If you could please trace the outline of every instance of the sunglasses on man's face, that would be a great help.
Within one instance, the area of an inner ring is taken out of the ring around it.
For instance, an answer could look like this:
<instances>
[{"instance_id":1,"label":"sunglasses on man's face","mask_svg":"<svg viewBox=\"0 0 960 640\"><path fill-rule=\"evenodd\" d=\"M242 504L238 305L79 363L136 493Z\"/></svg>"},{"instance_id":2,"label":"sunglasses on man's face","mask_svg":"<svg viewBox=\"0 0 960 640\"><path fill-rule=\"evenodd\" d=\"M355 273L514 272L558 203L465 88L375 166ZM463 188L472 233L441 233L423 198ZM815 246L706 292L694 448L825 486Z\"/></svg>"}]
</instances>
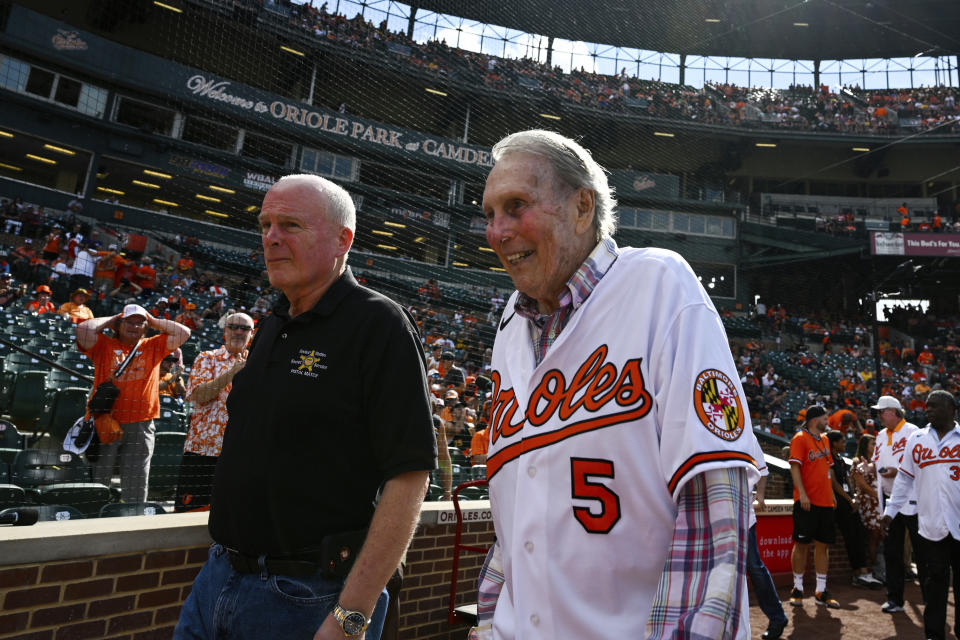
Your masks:
<instances>
[{"instance_id":1,"label":"sunglasses on man's face","mask_svg":"<svg viewBox=\"0 0 960 640\"><path fill-rule=\"evenodd\" d=\"M227 324L226 327L227 329L235 331L241 331L245 332L252 331L254 327L241 324Z\"/></svg>"}]
</instances>

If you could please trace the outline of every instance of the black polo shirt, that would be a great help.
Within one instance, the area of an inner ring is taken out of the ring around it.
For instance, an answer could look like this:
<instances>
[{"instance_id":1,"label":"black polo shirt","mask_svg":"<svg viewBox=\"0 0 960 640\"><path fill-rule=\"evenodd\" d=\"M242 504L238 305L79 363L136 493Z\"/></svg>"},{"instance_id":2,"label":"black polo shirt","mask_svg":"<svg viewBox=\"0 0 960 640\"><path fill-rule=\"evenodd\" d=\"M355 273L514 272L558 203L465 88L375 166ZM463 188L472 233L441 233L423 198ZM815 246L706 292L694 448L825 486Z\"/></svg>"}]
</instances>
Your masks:
<instances>
[{"instance_id":1,"label":"black polo shirt","mask_svg":"<svg viewBox=\"0 0 960 640\"><path fill-rule=\"evenodd\" d=\"M235 378L227 403L229 419L216 472L209 526L213 540L248 554L291 554L318 549L324 535L367 527L374 511L377 492L384 482L401 473L436 468L437 452L422 348L415 324L403 308L379 293L358 285L349 269L331 286L314 308L290 319L286 299L261 323L244 368Z\"/></svg>"}]
</instances>

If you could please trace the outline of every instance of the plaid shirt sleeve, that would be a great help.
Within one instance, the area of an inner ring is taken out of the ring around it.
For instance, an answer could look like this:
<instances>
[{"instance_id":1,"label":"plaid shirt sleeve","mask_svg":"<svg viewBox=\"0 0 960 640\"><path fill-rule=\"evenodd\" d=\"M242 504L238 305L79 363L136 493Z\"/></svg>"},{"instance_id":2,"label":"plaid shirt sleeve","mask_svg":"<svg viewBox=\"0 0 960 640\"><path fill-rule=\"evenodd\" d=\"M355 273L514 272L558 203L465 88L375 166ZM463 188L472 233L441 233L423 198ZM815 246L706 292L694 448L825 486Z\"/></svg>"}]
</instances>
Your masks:
<instances>
[{"instance_id":1,"label":"plaid shirt sleeve","mask_svg":"<svg viewBox=\"0 0 960 640\"><path fill-rule=\"evenodd\" d=\"M750 492L747 471L741 467L707 471L697 475L686 483L679 498L675 529L647 626L647 638L654 640L669 638L685 640L701 640L737 637L740 622L745 574Z\"/></svg>"}]
</instances>

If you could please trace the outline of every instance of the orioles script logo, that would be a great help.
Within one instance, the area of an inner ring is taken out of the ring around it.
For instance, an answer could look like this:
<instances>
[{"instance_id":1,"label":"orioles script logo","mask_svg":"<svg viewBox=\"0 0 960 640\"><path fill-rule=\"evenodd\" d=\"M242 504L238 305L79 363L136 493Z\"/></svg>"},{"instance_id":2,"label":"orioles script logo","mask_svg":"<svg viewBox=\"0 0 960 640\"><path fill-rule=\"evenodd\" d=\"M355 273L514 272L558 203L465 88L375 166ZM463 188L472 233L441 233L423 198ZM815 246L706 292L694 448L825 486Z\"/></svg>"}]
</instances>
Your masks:
<instances>
[{"instance_id":1,"label":"orioles script logo","mask_svg":"<svg viewBox=\"0 0 960 640\"><path fill-rule=\"evenodd\" d=\"M934 449L925 447L918 443L914 447L911 453L913 461L920 467L940 462L944 463L960 461L960 445L956 445L952 448L948 447L942 447L938 452Z\"/></svg>"},{"instance_id":2,"label":"orioles script logo","mask_svg":"<svg viewBox=\"0 0 960 640\"><path fill-rule=\"evenodd\" d=\"M519 403L512 388L502 390L499 370L491 374L494 399L491 410L491 445L501 438L512 438L528 424L534 427L542 426L556 416L564 423L582 408L594 415L612 402L626 410L614 413L609 412L577 422L563 425L548 432L528 437L499 451L487 461L488 478L504 463L527 451L554 443L576 434L641 418L649 412L652 405L651 397L645 386L640 366L642 358L629 359L621 369L606 360L609 348L602 344L582 363L568 383L563 373L555 369L546 372L531 394L525 411L518 416Z\"/></svg>"},{"instance_id":3,"label":"orioles script logo","mask_svg":"<svg viewBox=\"0 0 960 640\"><path fill-rule=\"evenodd\" d=\"M892 444L891 453L893 454L900 453L904 452L906 445L907 438L905 437Z\"/></svg>"}]
</instances>

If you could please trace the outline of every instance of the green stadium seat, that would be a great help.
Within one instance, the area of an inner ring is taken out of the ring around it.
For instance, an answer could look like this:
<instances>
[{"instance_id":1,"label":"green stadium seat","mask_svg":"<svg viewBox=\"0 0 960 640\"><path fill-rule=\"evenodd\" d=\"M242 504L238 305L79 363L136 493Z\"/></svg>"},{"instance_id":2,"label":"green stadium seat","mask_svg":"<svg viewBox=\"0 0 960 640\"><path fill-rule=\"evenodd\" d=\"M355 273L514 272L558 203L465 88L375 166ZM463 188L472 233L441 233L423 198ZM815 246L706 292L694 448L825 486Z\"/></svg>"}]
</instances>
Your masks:
<instances>
[{"instance_id":1,"label":"green stadium seat","mask_svg":"<svg viewBox=\"0 0 960 640\"><path fill-rule=\"evenodd\" d=\"M186 434L182 432L172 432L158 431L155 434L154 449L150 468L148 497L172 497L175 491L179 477L180 468Z\"/></svg>"},{"instance_id":2,"label":"green stadium seat","mask_svg":"<svg viewBox=\"0 0 960 640\"><path fill-rule=\"evenodd\" d=\"M434 484L430 484L428 488L426 499L429 501L438 501L442 500L443 496L443 489L440 485Z\"/></svg>"},{"instance_id":3,"label":"green stadium seat","mask_svg":"<svg viewBox=\"0 0 960 640\"><path fill-rule=\"evenodd\" d=\"M21 428L25 427L34 432L36 423L44 414L47 396L46 381L47 373L43 371L23 371L17 374L9 408L7 412L11 420Z\"/></svg>"},{"instance_id":4,"label":"green stadium seat","mask_svg":"<svg viewBox=\"0 0 960 640\"><path fill-rule=\"evenodd\" d=\"M100 510L99 517L117 517L143 515L156 515L168 513L161 504L153 502L134 502L128 503L116 502L105 504Z\"/></svg>"},{"instance_id":5,"label":"green stadium seat","mask_svg":"<svg viewBox=\"0 0 960 640\"><path fill-rule=\"evenodd\" d=\"M13 423L5 420L0 420L0 447L16 449L22 449L24 444L23 438Z\"/></svg>"},{"instance_id":6,"label":"green stadium seat","mask_svg":"<svg viewBox=\"0 0 960 640\"><path fill-rule=\"evenodd\" d=\"M5 509L9 507L25 504L27 500L24 489L16 485L4 483L0 483L0 509Z\"/></svg>"},{"instance_id":7,"label":"green stadium seat","mask_svg":"<svg viewBox=\"0 0 960 640\"><path fill-rule=\"evenodd\" d=\"M111 501L111 492L109 487L98 483L86 482L45 485L39 488L39 503L49 505L68 505L76 508L86 517L97 517L102 507Z\"/></svg>"},{"instance_id":8,"label":"green stadium seat","mask_svg":"<svg viewBox=\"0 0 960 640\"><path fill-rule=\"evenodd\" d=\"M486 465L474 465L469 468L469 480L486 480Z\"/></svg>"},{"instance_id":9,"label":"green stadium seat","mask_svg":"<svg viewBox=\"0 0 960 640\"><path fill-rule=\"evenodd\" d=\"M68 483L86 482L90 479L89 469L84 461L78 456L70 452L47 449L25 449L18 453L13 463L11 473L11 482L25 488L39 487L48 485Z\"/></svg>"},{"instance_id":10,"label":"green stadium seat","mask_svg":"<svg viewBox=\"0 0 960 640\"><path fill-rule=\"evenodd\" d=\"M18 373L25 371L47 371L51 369L50 365L42 362L36 358L20 352L14 352L5 358L4 363L4 370Z\"/></svg>"},{"instance_id":11,"label":"green stadium seat","mask_svg":"<svg viewBox=\"0 0 960 640\"><path fill-rule=\"evenodd\" d=\"M84 388L68 387L56 391L46 414L46 420L42 422L41 428L56 441L62 441L69 429L79 417L85 414L89 390Z\"/></svg>"},{"instance_id":12,"label":"green stadium seat","mask_svg":"<svg viewBox=\"0 0 960 640\"><path fill-rule=\"evenodd\" d=\"M449 452L452 464L457 465L464 466L468 466L469 464L465 455L458 448L454 447L448 447Z\"/></svg>"}]
</instances>

